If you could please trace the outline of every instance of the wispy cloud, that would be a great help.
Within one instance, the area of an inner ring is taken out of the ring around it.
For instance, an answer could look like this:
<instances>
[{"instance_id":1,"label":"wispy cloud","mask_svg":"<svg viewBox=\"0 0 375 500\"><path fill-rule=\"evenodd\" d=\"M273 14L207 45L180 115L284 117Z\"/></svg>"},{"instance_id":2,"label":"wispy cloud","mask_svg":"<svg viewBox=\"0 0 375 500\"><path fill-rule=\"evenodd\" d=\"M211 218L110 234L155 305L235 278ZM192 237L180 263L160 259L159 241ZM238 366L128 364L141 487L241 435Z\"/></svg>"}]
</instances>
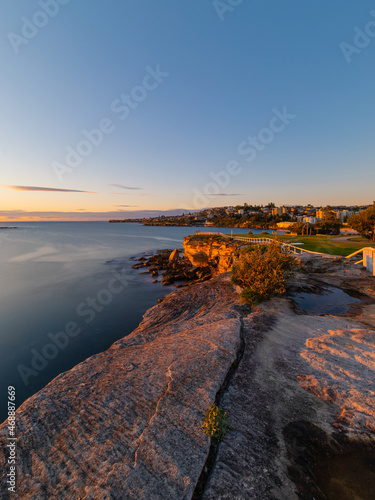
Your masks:
<instances>
[{"instance_id":1,"label":"wispy cloud","mask_svg":"<svg viewBox=\"0 0 375 500\"><path fill-rule=\"evenodd\" d=\"M126 210L118 208L111 211L105 212L77 211L73 212L45 211L6 210L0 210L0 222L11 221L36 221L45 220L86 221L107 221L110 219L114 219L119 218L119 212L126 213L126 218L131 218L154 217L162 215L181 215L182 213L195 212L196 210L189 209L157 210Z\"/></svg>"},{"instance_id":2,"label":"wispy cloud","mask_svg":"<svg viewBox=\"0 0 375 500\"><path fill-rule=\"evenodd\" d=\"M127 192L113 192L108 194L115 195L122 195L120 196L126 195L126 196L130 195L143 197L146 196L153 196L155 197L156 195L149 193L140 193L138 194L134 193L134 194ZM133 189L135 189L134 187ZM141 189L140 187L139 189Z\"/></svg>"},{"instance_id":3,"label":"wispy cloud","mask_svg":"<svg viewBox=\"0 0 375 500\"><path fill-rule=\"evenodd\" d=\"M111 186L126 190L138 190L143 189L140 187L136 187L126 186L119 184L110 184L110 186Z\"/></svg>"},{"instance_id":4,"label":"wispy cloud","mask_svg":"<svg viewBox=\"0 0 375 500\"><path fill-rule=\"evenodd\" d=\"M133 205L127 205L121 204L123 205L115 205L118 207L123 207L134 208L139 206Z\"/></svg>"},{"instance_id":5,"label":"wispy cloud","mask_svg":"<svg viewBox=\"0 0 375 500\"><path fill-rule=\"evenodd\" d=\"M95 194L94 192L88 191L79 190L67 189L54 188L35 186L20 186L2 185L2 187L9 189L20 191L27 191L58 192L69 192L69 193L73 192L86 193Z\"/></svg>"},{"instance_id":6,"label":"wispy cloud","mask_svg":"<svg viewBox=\"0 0 375 500\"><path fill-rule=\"evenodd\" d=\"M218 193L216 194L205 194L205 196L209 196L214 197L219 196L223 197L230 196L243 196L243 194L239 193Z\"/></svg>"}]
</instances>

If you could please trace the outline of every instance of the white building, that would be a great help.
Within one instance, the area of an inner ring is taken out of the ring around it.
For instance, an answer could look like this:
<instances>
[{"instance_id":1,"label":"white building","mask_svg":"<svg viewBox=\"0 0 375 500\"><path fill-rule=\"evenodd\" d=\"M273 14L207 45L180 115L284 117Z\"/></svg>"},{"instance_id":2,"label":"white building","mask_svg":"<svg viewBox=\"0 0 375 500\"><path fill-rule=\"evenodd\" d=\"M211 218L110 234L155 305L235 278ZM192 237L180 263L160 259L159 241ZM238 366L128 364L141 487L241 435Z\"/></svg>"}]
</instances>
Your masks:
<instances>
[{"instance_id":1,"label":"white building","mask_svg":"<svg viewBox=\"0 0 375 500\"><path fill-rule=\"evenodd\" d=\"M334 212L339 220L342 222L344 221L345 217L349 218L352 214L352 212L348 210L343 210L341 211L336 211Z\"/></svg>"},{"instance_id":2,"label":"white building","mask_svg":"<svg viewBox=\"0 0 375 500\"><path fill-rule=\"evenodd\" d=\"M317 223L317 218L315 217L303 217L303 222L304 222L308 223L313 224Z\"/></svg>"}]
</instances>

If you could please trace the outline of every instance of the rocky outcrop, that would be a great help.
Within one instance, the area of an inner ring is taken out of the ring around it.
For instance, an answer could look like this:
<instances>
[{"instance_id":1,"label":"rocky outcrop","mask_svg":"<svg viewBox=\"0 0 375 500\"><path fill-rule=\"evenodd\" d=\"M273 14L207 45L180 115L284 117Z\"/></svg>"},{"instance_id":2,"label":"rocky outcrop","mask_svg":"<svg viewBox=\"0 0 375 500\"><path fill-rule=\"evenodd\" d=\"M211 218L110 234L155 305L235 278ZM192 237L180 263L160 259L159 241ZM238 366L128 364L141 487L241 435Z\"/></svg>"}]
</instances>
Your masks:
<instances>
[{"instance_id":1,"label":"rocky outcrop","mask_svg":"<svg viewBox=\"0 0 375 500\"><path fill-rule=\"evenodd\" d=\"M239 251L241 247L241 243L231 240L224 240L223 238L207 237L196 235L184 237L184 254L194 266L210 266L214 269L216 273L222 273L230 271L238 259Z\"/></svg>"},{"instance_id":2,"label":"rocky outcrop","mask_svg":"<svg viewBox=\"0 0 375 500\"><path fill-rule=\"evenodd\" d=\"M214 399L236 357L240 344L241 317L233 287L228 281L216 279L206 283L176 291L165 298L163 302L148 311L139 327L130 335L117 342L107 351L92 357L56 378L42 390L22 404L16 413L17 441L17 498L41 500L46 499L156 499L171 500L191 498L209 451L209 440L200 427L205 412ZM0 459L2 464L6 463L7 428L4 423L0 428ZM0 473L0 499L9 499L6 484L6 467Z\"/></svg>"},{"instance_id":3,"label":"rocky outcrop","mask_svg":"<svg viewBox=\"0 0 375 500\"><path fill-rule=\"evenodd\" d=\"M209 279L213 276L212 268L206 265L193 266L189 259L184 256L180 257L180 251L177 249L173 250L160 250L154 255L147 258L143 256L138 258L138 262L132 266L135 269L141 269L147 267L152 277L157 277L162 270L161 285L169 285L177 282L176 287L195 284ZM158 279L152 282L157 283Z\"/></svg>"},{"instance_id":4,"label":"rocky outcrop","mask_svg":"<svg viewBox=\"0 0 375 500\"><path fill-rule=\"evenodd\" d=\"M245 245L241 242L225 239L216 236L193 235L184 238L184 243L183 256L180 257L180 251L177 249L173 250L160 250L154 255L147 258L143 256L139 258L137 263L132 266L135 269L141 269L147 267L153 277L158 277L159 271L163 271L161 281L163 285L169 285L177 282L179 287L185 284L194 284L198 282L210 279L214 275L230 271L237 261L240 249Z\"/></svg>"},{"instance_id":5,"label":"rocky outcrop","mask_svg":"<svg viewBox=\"0 0 375 500\"><path fill-rule=\"evenodd\" d=\"M276 500L344 498L373 498L374 473L370 466L375 460L375 278L349 262L338 259L316 259L306 264L305 273L298 273L288 290L318 290L327 283L364 294L367 299L352 316L322 316L297 313L290 298L274 298L249 311L240 306L228 275L221 275L208 282L174 292L147 312L140 326L129 336L118 341L107 351L91 358L53 380L47 387L25 402L17 411L17 497L25 499L138 499L157 500L201 498L205 500ZM226 409L230 425L234 427L217 447L211 447L200 426L204 413L220 389L220 402ZM4 423L0 428L0 461L5 464L7 428ZM5 470L0 472L0 498L8 499Z\"/></svg>"}]
</instances>

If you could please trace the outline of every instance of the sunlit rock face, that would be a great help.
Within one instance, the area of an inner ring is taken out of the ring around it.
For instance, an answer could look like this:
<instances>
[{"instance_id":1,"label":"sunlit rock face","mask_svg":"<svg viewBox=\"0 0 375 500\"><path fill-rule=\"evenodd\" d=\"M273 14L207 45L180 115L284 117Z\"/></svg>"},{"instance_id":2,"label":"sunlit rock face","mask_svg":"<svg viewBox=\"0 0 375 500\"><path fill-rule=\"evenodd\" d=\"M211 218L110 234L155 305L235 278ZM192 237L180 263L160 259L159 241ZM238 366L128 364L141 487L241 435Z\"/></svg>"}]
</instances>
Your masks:
<instances>
[{"instance_id":1,"label":"sunlit rock face","mask_svg":"<svg viewBox=\"0 0 375 500\"><path fill-rule=\"evenodd\" d=\"M229 281L218 279L174 292L146 313L141 325L130 335L118 341L108 350L92 357L56 378L42 390L21 405L16 414L17 430L17 499L146 499L159 498L164 500L190 498L206 461L210 443L200 426L206 411L214 399L236 357L240 342L240 314L237 310L237 297ZM6 463L7 426L3 424L0 428L0 462ZM0 499L7 499L6 468L2 468L0 475Z\"/></svg>"},{"instance_id":2,"label":"sunlit rock face","mask_svg":"<svg viewBox=\"0 0 375 500\"><path fill-rule=\"evenodd\" d=\"M178 261L179 257L179 251L180 250L176 249L172 251L169 257L169 261Z\"/></svg>"},{"instance_id":3,"label":"sunlit rock face","mask_svg":"<svg viewBox=\"0 0 375 500\"><path fill-rule=\"evenodd\" d=\"M207 238L207 240L201 239L194 236L189 236L184 238L184 254L194 266L202 267L203 266L213 266L217 273L223 273L231 271L238 258L240 244L237 242L211 239Z\"/></svg>"},{"instance_id":4,"label":"sunlit rock face","mask_svg":"<svg viewBox=\"0 0 375 500\"><path fill-rule=\"evenodd\" d=\"M374 330L359 328L329 330L324 334L317 337L306 339L306 349L301 352L301 356L314 368L314 374L307 375L299 377L302 386L324 400L336 404L339 409L338 421L353 433L359 431L375 432L375 337Z\"/></svg>"}]
</instances>

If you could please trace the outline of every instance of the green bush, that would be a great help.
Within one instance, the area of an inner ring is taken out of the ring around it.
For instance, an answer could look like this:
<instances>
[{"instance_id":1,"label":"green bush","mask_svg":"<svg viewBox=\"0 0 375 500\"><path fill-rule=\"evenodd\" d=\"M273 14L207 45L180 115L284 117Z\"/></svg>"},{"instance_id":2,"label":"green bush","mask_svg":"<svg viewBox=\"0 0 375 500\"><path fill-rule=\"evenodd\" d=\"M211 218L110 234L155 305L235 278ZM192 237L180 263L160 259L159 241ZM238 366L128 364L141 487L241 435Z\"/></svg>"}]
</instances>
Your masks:
<instances>
[{"instance_id":1,"label":"green bush","mask_svg":"<svg viewBox=\"0 0 375 500\"><path fill-rule=\"evenodd\" d=\"M227 417L226 411L222 407L212 404L207 411L203 422L201 425L202 429L205 433L211 440L213 444L218 444L224 437L229 430L234 429L229 424Z\"/></svg>"},{"instance_id":2,"label":"green bush","mask_svg":"<svg viewBox=\"0 0 375 500\"><path fill-rule=\"evenodd\" d=\"M288 251L284 251L279 243L274 242L266 246L255 245L252 251L240 254L238 262L234 267L232 271L232 282L242 287L241 297L248 305L253 305L269 298L275 293L286 293L285 284L287 277L291 275L296 265L296 259L290 255Z\"/></svg>"}]
</instances>

